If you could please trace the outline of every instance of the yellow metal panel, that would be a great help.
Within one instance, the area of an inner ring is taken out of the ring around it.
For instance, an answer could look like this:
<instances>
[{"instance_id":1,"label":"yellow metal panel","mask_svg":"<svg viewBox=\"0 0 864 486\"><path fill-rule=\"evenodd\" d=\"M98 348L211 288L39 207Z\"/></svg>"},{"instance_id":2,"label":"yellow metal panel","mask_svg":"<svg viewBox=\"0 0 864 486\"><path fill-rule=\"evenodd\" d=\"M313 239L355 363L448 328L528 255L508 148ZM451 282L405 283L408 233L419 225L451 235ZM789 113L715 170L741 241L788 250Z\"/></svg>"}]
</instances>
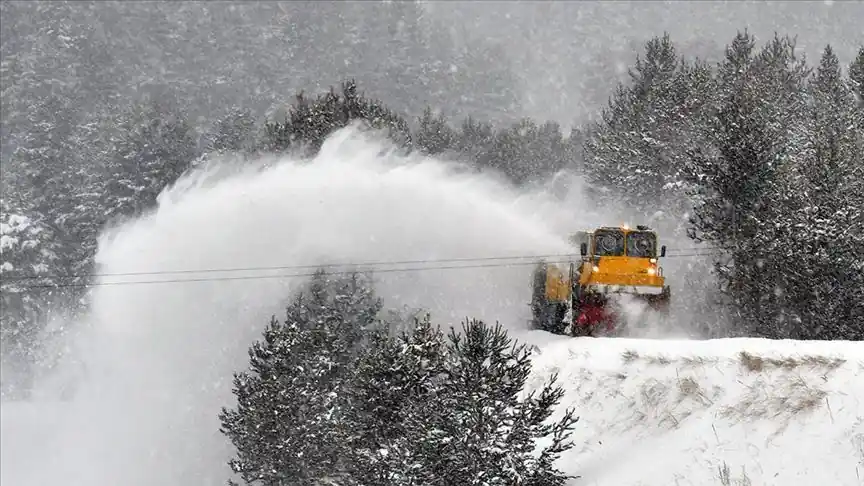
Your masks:
<instances>
[{"instance_id":1,"label":"yellow metal panel","mask_svg":"<svg viewBox=\"0 0 864 486\"><path fill-rule=\"evenodd\" d=\"M616 285L629 286L643 286L662 287L664 284L664 277L650 276L646 274L608 274L600 272L594 272L587 280L586 284Z\"/></svg>"},{"instance_id":2,"label":"yellow metal panel","mask_svg":"<svg viewBox=\"0 0 864 486\"><path fill-rule=\"evenodd\" d=\"M560 268L555 265L551 264L547 268L546 293L547 299L551 301L566 301L570 295L570 291L569 276L563 272Z\"/></svg>"},{"instance_id":3,"label":"yellow metal panel","mask_svg":"<svg viewBox=\"0 0 864 486\"><path fill-rule=\"evenodd\" d=\"M649 269L654 268L657 272L657 265L651 263L647 258L625 257L602 257L583 265L583 270L580 280L581 284L625 285L648 286L662 287L665 282L665 277L649 274Z\"/></svg>"}]
</instances>

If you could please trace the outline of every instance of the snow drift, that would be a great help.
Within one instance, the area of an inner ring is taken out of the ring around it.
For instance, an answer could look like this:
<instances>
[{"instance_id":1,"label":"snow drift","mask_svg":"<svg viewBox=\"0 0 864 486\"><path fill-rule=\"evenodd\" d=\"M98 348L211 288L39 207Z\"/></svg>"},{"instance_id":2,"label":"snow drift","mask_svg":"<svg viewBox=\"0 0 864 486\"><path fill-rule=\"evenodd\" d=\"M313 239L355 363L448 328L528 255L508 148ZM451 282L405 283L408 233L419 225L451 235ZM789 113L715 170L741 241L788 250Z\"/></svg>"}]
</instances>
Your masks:
<instances>
[{"instance_id":1,"label":"snow drift","mask_svg":"<svg viewBox=\"0 0 864 486\"><path fill-rule=\"evenodd\" d=\"M561 459L562 470L582 477L572 483L580 486L695 485L773 485L796 486L812 485L853 486L864 482L864 346L854 342L773 341L757 339L723 339L698 341L614 339L561 340L538 336L546 341L534 359L534 388L555 371L566 391L562 405L575 407L580 418L573 438L576 446Z\"/></svg>"}]
</instances>

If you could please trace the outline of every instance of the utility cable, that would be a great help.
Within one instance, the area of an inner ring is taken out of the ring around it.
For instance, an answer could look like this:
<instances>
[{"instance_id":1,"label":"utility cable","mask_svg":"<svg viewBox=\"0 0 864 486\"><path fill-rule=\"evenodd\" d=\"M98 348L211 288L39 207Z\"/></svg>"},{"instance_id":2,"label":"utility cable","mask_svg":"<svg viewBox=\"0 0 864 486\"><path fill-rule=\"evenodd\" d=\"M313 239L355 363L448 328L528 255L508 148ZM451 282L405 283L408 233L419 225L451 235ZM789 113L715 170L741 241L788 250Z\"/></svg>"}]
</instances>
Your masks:
<instances>
[{"instance_id":1,"label":"utility cable","mask_svg":"<svg viewBox=\"0 0 864 486\"><path fill-rule=\"evenodd\" d=\"M537 256L482 258L470 258L443 260L425 260L407 261L407 263L424 263L453 261L461 261L466 262L513 258L532 258L532 261L526 262L491 263L470 265L447 265L393 268L372 268L334 271L323 271L319 273L327 276L366 272L379 273L400 273L436 270L447 270L512 267L531 265L536 265L538 259L542 259L547 263L554 263L567 264L573 260L548 260L541 255ZM190 278L155 280L111 281L84 283L65 283L20 286L24 289L71 288L122 285L211 282L269 279L283 279L305 277L312 277L319 272L306 272L304 273L287 273L271 275L255 275L226 277ZM321 268L327 266L333 267L338 265L312 265L273 267L265 267L242 269L230 269L234 271L249 271ZM144 272L124 274L104 274L108 276L164 275L178 272ZM681 254L672 257L703 256L698 254ZM341 264L348 267L361 266L364 264ZM380 262L387 264L395 265L401 262ZM567 254L558 256L576 256Z\"/></svg>"},{"instance_id":2,"label":"utility cable","mask_svg":"<svg viewBox=\"0 0 864 486\"><path fill-rule=\"evenodd\" d=\"M23 275L3 277L7 281L13 281L42 279L46 278L57 279L96 278L108 277L182 274L223 273L272 270L299 270L332 267L366 267L370 266L377 267L388 265L433 264L445 263L532 259L532 260L563 257L568 258L578 258L582 256L574 253L562 253L560 254L504 256L492 257L470 257L443 259L433 259L390 261L372 261L357 263L353 262L318 264L220 268L193 270L175 270L140 272L72 274ZM688 256L701 256L703 250L712 250L712 248L683 248L681 249L667 249L667 252L681 251L681 253L671 255L667 254L665 258Z\"/></svg>"},{"instance_id":3,"label":"utility cable","mask_svg":"<svg viewBox=\"0 0 864 486\"><path fill-rule=\"evenodd\" d=\"M297 265L266 266L256 267L239 267L193 270L183 270L136 272L80 274L44 276L33 275L10 277L10 279L17 280L48 278L83 278L129 276L163 275L170 274L211 273L221 273L270 270L297 270L328 267L355 266L371 266L439 263L484 261L533 258L531 259L539 259L577 256L574 254L565 253L565 254L536 255L501 257L472 257L445 259L406 260L398 261L372 261L357 263L346 262L340 263Z\"/></svg>"}]
</instances>

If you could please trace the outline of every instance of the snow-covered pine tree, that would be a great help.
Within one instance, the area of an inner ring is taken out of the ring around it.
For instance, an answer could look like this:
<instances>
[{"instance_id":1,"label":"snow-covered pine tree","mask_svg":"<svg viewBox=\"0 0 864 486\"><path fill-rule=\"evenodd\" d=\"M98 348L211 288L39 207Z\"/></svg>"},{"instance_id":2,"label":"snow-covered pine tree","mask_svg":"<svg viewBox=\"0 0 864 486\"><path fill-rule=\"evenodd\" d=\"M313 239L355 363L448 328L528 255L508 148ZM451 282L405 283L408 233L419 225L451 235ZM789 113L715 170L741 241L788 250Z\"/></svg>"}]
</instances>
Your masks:
<instances>
[{"instance_id":1,"label":"snow-covered pine tree","mask_svg":"<svg viewBox=\"0 0 864 486\"><path fill-rule=\"evenodd\" d=\"M474 160L478 166L492 168L507 176L511 181L519 185L536 182L572 163L574 158L569 146L564 139L560 126L554 122L547 122L541 125L529 118L523 118L510 126L496 131L484 156Z\"/></svg>"},{"instance_id":2,"label":"snow-covered pine tree","mask_svg":"<svg viewBox=\"0 0 864 486\"><path fill-rule=\"evenodd\" d=\"M106 184L102 204L106 217L131 217L151 208L156 204L157 197L165 187L176 181L178 177L186 171L197 156L197 141L183 111L166 100L154 99L131 106L118 116L116 128L110 141L111 151L105 159L104 167Z\"/></svg>"},{"instance_id":3,"label":"snow-covered pine tree","mask_svg":"<svg viewBox=\"0 0 864 486\"><path fill-rule=\"evenodd\" d=\"M349 453L353 455L351 481L366 486L422 485L426 486L471 485L562 485L567 477L552 465L561 453L570 448L569 434L577 420L570 409L557 421L550 421L564 392L552 378L538 393L524 390L531 366L525 346L516 346L499 325L493 327L475 319L463 324L461 333L451 332L448 340L426 317L410 332L394 338L381 333L358 363L346 425L354 434ZM536 454L539 440L550 442Z\"/></svg>"},{"instance_id":4,"label":"snow-covered pine tree","mask_svg":"<svg viewBox=\"0 0 864 486\"><path fill-rule=\"evenodd\" d=\"M681 205L685 195L682 186L687 149L700 145L702 131L698 129L703 118L703 110L710 102L713 83L708 66L701 62L689 63L680 58L669 35L665 35L646 42L644 57L639 56L631 70L629 83L619 85L603 114L602 118L592 129L584 144L586 173L594 184L610 189L610 198L648 215L656 212L659 206L670 207L669 203ZM678 207L683 213L685 206Z\"/></svg>"},{"instance_id":5,"label":"snow-covered pine tree","mask_svg":"<svg viewBox=\"0 0 864 486\"><path fill-rule=\"evenodd\" d=\"M792 233L794 221L789 212L797 206L793 180L790 175L804 143L805 81L809 73L803 62L796 58L793 41L777 36L755 55L753 38L746 33L739 33L727 49L726 58L718 73L719 84L716 111L707 128L708 147L694 149L690 171L698 188L691 235L698 240L708 241L724 251L725 255L716 266L723 288L740 314L740 331L776 336L785 329L783 310L787 299L785 291L793 275L785 262L783 248L798 244Z\"/></svg>"},{"instance_id":6,"label":"snow-covered pine tree","mask_svg":"<svg viewBox=\"0 0 864 486\"><path fill-rule=\"evenodd\" d=\"M428 315L422 320L418 320L412 330L403 332L397 337L390 336L385 329L378 333L357 364L356 371L348 397L350 404L345 425L350 432L351 475L354 481L365 486L434 484L427 458L436 452L435 447L426 441L427 434L435 433L431 425L440 413L440 394L444 379L445 343L443 335L437 328L433 328Z\"/></svg>"},{"instance_id":7,"label":"snow-covered pine tree","mask_svg":"<svg viewBox=\"0 0 864 486\"><path fill-rule=\"evenodd\" d=\"M262 339L250 348L250 370L235 374L234 384L237 406L233 409L223 408L220 418L223 431L236 447L236 457L230 461L232 468L246 483L315 485L326 479L339 477L346 469L348 431L342 425L344 406L343 394L349 387L356 357L374 325L381 305L368 282L357 274L344 278L332 277L319 270L306 288L287 309L286 319L281 323L273 318Z\"/></svg>"},{"instance_id":8,"label":"snow-covered pine tree","mask_svg":"<svg viewBox=\"0 0 864 486\"><path fill-rule=\"evenodd\" d=\"M859 110L864 113L864 46L861 46L856 57L849 66L849 77L852 83L854 91L857 96ZM864 116L863 114L859 116Z\"/></svg>"},{"instance_id":9,"label":"snow-covered pine tree","mask_svg":"<svg viewBox=\"0 0 864 486\"><path fill-rule=\"evenodd\" d=\"M333 481L343 486L440 485L460 484L562 486L566 477L552 465L561 453L573 446L567 439L577 419L569 409L556 421L549 421L564 394L553 378L539 392L525 390L531 366L526 346L516 346L499 324L493 327L476 320L463 324L462 333L450 332L449 341L427 316L399 334L376 320L381 308L369 282L356 276L332 279L319 271L302 295L289 307L285 322L272 320L262 340L250 348L250 370L235 375L236 408L221 410L222 429L238 450L230 465L246 483L313 485ZM535 454L540 440L548 442Z\"/></svg>"},{"instance_id":10,"label":"snow-covered pine tree","mask_svg":"<svg viewBox=\"0 0 864 486\"><path fill-rule=\"evenodd\" d=\"M808 88L810 99L807 138L800 169L801 205L796 215L795 238L800 244L787 250L787 266L800 276L791 280L789 305L798 323L788 337L807 339L864 339L864 264L859 260L864 251L864 187L860 150L864 145L864 126L861 122L853 91L842 75L839 61L831 46L827 46Z\"/></svg>"},{"instance_id":11,"label":"snow-covered pine tree","mask_svg":"<svg viewBox=\"0 0 864 486\"><path fill-rule=\"evenodd\" d=\"M434 155L456 149L457 137L455 132L447 123L447 119L442 115L433 115L431 108L427 106L419 120L419 127L413 138L416 147L424 153L430 155Z\"/></svg>"},{"instance_id":12,"label":"snow-covered pine tree","mask_svg":"<svg viewBox=\"0 0 864 486\"><path fill-rule=\"evenodd\" d=\"M62 311L74 322L74 314L82 310L84 289L80 285L88 281L95 246L95 217L101 208L95 207L91 182L97 173L93 157L99 134L95 121L105 114L108 104L116 100L110 72L113 64L107 45L92 24L79 21L90 13L87 6L80 7L73 2L55 2L31 6L2 5L4 19L17 17L20 22L4 23L4 46L0 69L4 80L0 105L0 191L3 195L2 223L6 225L7 235L19 228L20 243L3 248L3 261L24 263L4 272L2 316L4 349L20 349L15 336L28 335L27 353L33 356L44 339L32 337L43 334L48 314ZM8 378L14 365L7 362L3 374ZM6 332L13 321L17 330L14 335ZM38 238L31 239L24 237L38 230ZM38 246L21 246L39 240Z\"/></svg>"},{"instance_id":13,"label":"snow-covered pine tree","mask_svg":"<svg viewBox=\"0 0 864 486\"><path fill-rule=\"evenodd\" d=\"M234 107L227 114L214 123L207 138L205 151L219 153L252 153L255 147L256 121L250 109Z\"/></svg>"},{"instance_id":14,"label":"snow-covered pine tree","mask_svg":"<svg viewBox=\"0 0 864 486\"><path fill-rule=\"evenodd\" d=\"M455 484L491 486L516 484L538 486L559 486L565 484L568 477L552 465L562 452L573 446L568 437L578 419L572 409L567 409L557 421L549 421L563 395L563 389L555 384L555 376L537 393L533 391L522 397L531 369L530 354L524 345L516 345L499 324L492 326L476 319L462 324L461 333L451 330L447 347L446 378L440 397L433 407L431 427L423 441L428 455L424 460L430 479L425 484L445 486ZM544 439L550 441L536 456L537 441Z\"/></svg>"},{"instance_id":15,"label":"snow-covered pine tree","mask_svg":"<svg viewBox=\"0 0 864 486\"><path fill-rule=\"evenodd\" d=\"M301 92L297 96L285 121L265 124L264 149L273 152L282 152L299 146L305 147L307 155L317 153L326 137L335 131L346 126L354 120L364 120L367 125L376 129L386 130L393 141L399 145L408 146L411 141L410 130L406 121L379 101L368 99L358 92L356 83L353 79L342 83L341 94L332 89L312 101Z\"/></svg>"},{"instance_id":16,"label":"snow-covered pine tree","mask_svg":"<svg viewBox=\"0 0 864 486\"><path fill-rule=\"evenodd\" d=\"M75 117L68 106L69 101L58 94L49 94L29 108L33 126L11 144L16 147L2 169L3 186L2 190L7 204L12 204L36 221L52 234L52 244L56 245L58 258L53 261L50 272L54 274L75 274L88 273L91 269L82 261L90 256L90 249L95 247L95 234L89 242L85 236L94 229L92 221L100 208L94 208L92 182L98 171L94 164L93 147L97 146L98 129L93 122L96 115ZM83 283L68 281L64 283Z\"/></svg>"},{"instance_id":17,"label":"snow-covered pine tree","mask_svg":"<svg viewBox=\"0 0 864 486\"><path fill-rule=\"evenodd\" d=\"M492 161L491 149L495 139L495 131L492 125L488 123L481 122L469 116L465 118L460 126L458 137L458 143L459 151L467 156L471 161L480 166L488 166Z\"/></svg>"},{"instance_id":18,"label":"snow-covered pine tree","mask_svg":"<svg viewBox=\"0 0 864 486\"><path fill-rule=\"evenodd\" d=\"M11 202L0 198L0 274L0 364L0 395L4 399L22 398L29 394L35 366L41 349L41 339L53 291L55 262L58 258L57 252L58 246L52 231Z\"/></svg>"}]
</instances>

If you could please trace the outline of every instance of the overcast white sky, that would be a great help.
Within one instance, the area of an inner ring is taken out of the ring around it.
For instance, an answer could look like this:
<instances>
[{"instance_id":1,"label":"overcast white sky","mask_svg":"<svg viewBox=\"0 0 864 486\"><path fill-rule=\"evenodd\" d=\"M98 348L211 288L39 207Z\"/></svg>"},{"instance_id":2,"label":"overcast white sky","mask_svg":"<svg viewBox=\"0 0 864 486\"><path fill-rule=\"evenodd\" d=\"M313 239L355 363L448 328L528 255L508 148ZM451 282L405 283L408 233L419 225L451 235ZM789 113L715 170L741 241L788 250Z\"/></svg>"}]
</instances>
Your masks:
<instances>
[{"instance_id":1,"label":"overcast white sky","mask_svg":"<svg viewBox=\"0 0 864 486\"><path fill-rule=\"evenodd\" d=\"M588 78L578 59L590 49L623 48L631 41L642 42L667 30L676 42L706 44L715 43L721 48L731 40L737 31L746 28L761 42L772 37L775 31L783 35L797 36L799 49L815 64L827 42L832 45L845 68L864 43L864 1L701 1L565 1L502 1L430 1L425 4L435 18L444 20L459 35L493 39L507 45L508 51L520 60L517 70L522 80L527 114L541 118L554 118L566 124L571 113L580 106L580 90L573 87L589 88L582 83ZM566 90L554 99L549 94Z\"/></svg>"}]
</instances>

